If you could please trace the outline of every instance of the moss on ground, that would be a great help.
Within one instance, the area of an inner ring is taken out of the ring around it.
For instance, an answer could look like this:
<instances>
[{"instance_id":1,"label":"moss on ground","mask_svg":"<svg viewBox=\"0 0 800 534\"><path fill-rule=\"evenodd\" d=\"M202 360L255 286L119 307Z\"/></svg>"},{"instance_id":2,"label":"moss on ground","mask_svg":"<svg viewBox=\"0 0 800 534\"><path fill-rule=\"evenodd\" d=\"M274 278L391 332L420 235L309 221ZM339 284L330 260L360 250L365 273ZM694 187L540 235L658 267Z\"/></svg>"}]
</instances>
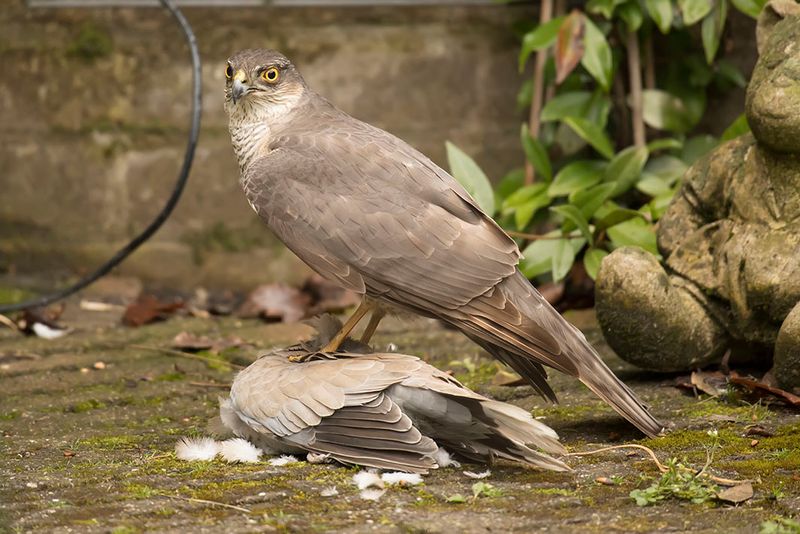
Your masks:
<instances>
[{"instance_id":1,"label":"moss on ground","mask_svg":"<svg viewBox=\"0 0 800 534\"><path fill-rule=\"evenodd\" d=\"M498 368L493 361L478 357L477 348L458 334L422 322L411 328L387 321L376 338L376 347L395 342L401 351L421 355L480 391L497 393L531 412L560 433L570 451L583 451L626 442L637 442L652 448L663 462L674 457L698 469L706 463L708 451L714 451L709 471L723 477L754 479L754 499L733 509L718 503L698 505L680 501L650 506L645 514L628 495L634 489L646 487L661 475L643 455L616 451L567 459L573 473L544 472L498 462L486 482L498 491L473 499L473 481L461 470L482 471L484 466L465 465L462 469L444 469L427 476L423 486L389 489L379 501L364 501L351 481L356 468L301 463L283 467L258 464L228 464L222 461L182 462L172 452L178 435L206 436L206 423L217 411L217 397L226 390L201 385L230 382L233 372L228 362L248 363L260 349L247 349L224 355L216 366L158 351L180 331L219 337L235 334L259 347L292 344L305 329L230 319L208 320L180 318L139 329L122 328L113 323L87 328L54 342L15 336L0 330L0 351L10 349L40 354L41 359L12 361L0 376L4 393L0 424L4 438L0 477L9 482L0 489L0 530L47 531L68 528L92 532L138 532L165 530L219 530L245 532L260 529L291 532L369 531L448 532L527 532L535 530L598 532L710 531L755 532L765 522L795 518L800 504L800 418L785 409L714 399L695 399L656 377L640 375L611 357L611 364L623 369L625 380L653 406L657 415L674 426L665 437L645 440L575 380L551 372L551 380L563 403L553 406L540 401L528 387L503 388L490 385ZM747 436L749 425L762 425L774 436ZM321 497L322 490L337 487L336 497ZM464 495L464 503L447 502L455 494ZM105 361L105 370L93 370L93 362ZM221 504L247 509L245 513Z\"/></svg>"}]
</instances>

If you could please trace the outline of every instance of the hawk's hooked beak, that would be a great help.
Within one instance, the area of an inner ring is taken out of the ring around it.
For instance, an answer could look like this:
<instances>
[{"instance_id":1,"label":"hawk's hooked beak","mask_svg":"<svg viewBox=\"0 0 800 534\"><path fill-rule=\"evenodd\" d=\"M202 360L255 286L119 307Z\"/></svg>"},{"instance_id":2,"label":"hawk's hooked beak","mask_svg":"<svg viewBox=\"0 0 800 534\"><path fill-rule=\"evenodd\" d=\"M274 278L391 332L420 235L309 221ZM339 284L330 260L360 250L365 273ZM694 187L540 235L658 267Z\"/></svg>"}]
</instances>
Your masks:
<instances>
[{"instance_id":1,"label":"hawk's hooked beak","mask_svg":"<svg viewBox=\"0 0 800 534\"><path fill-rule=\"evenodd\" d=\"M246 75L242 70L238 70L233 78L232 89L232 100L235 105L247 92L248 92L250 88L246 81Z\"/></svg>"}]
</instances>

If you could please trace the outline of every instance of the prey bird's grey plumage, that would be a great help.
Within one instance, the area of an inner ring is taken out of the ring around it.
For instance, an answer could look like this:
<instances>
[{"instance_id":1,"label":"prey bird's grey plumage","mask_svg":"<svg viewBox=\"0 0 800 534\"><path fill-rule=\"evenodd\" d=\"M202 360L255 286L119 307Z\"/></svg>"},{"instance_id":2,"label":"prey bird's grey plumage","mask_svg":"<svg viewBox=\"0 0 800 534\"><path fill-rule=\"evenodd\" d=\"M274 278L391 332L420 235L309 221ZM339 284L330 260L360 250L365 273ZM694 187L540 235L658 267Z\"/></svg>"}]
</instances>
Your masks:
<instances>
[{"instance_id":1,"label":"prey bird's grey plumage","mask_svg":"<svg viewBox=\"0 0 800 534\"><path fill-rule=\"evenodd\" d=\"M558 454L566 453L554 431L531 417L530 413L516 406L488 399L466 388L453 378L413 356L393 353L372 353L369 346L348 341L343 352L298 363L291 361L294 354L309 355L309 346L298 346L267 353L236 376L229 397L220 402L220 417L225 427L269 453L311 452L325 455L342 463L394 470L423 473L436 467L439 446L468 459L484 462L502 458L556 471L568 470L567 465L542 451Z\"/></svg>"},{"instance_id":2,"label":"prey bird's grey plumage","mask_svg":"<svg viewBox=\"0 0 800 534\"><path fill-rule=\"evenodd\" d=\"M240 167L241 183L252 207L287 247L321 275L367 298L337 338L325 348L332 350L367 311L374 310L368 333L375 329L384 305L439 319L454 326L521 375L542 395L554 401L556 396L546 381L545 365L577 377L647 435L657 435L663 427L634 395L608 368L578 330L553 309L517 268L521 255L515 242L479 207L459 183L417 150L389 133L352 118L311 90L290 61L272 50L245 50L231 57L227 65L226 106L233 145Z\"/></svg>"}]
</instances>

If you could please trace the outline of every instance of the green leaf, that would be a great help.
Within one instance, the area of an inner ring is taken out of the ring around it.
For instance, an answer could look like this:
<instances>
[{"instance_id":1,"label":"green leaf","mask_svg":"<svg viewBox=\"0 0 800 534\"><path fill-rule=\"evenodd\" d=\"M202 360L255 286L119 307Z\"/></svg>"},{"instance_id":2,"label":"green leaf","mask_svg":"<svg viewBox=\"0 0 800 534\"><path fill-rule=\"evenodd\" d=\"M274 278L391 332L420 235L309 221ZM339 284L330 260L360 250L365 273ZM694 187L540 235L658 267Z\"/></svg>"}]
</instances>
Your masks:
<instances>
[{"instance_id":1,"label":"green leaf","mask_svg":"<svg viewBox=\"0 0 800 534\"><path fill-rule=\"evenodd\" d=\"M562 234L560 230L556 230L546 233L544 237L551 239L539 239L528 245L523 252L523 258L520 264L520 269L526 277L531 279L542 274L552 271L554 256L558 253L563 253L563 251L559 251L559 242L568 242L574 251L573 258L582 249L586 242L583 238L579 237L571 238L559 238Z\"/></svg>"},{"instance_id":2,"label":"green leaf","mask_svg":"<svg viewBox=\"0 0 800 534\"><path fill-rule=\"evenodd\" d=\"M553 281L557 282L563 279L569 272L573 264L578 251L576 251L568 239L560 239L556 241L556 249L551 260L551 272Z\"/></svg>"},{"instance_id":3,"label":"green leaf","mask_svg":"<svg viewBox=\"0 0 800 534\"><path fill-rule=\"evenodd\" d=\"M615 247L630 246L637 246L655 255L658 255L658 249L656 243L656 233L653 225L647 221L641 218L634 218L629 220L608 228L607 233L612 243Z\"/></svg>"},{"instance_id":4,"label":"green leaf","mask_svg":"<svg viewBox=\"0 0 800 534\"><path fill-rule=\"evenodd\" d=\"M633 186L639 178L643 168L649 156L649 153L646 147L639 147L631 146L618 153L610 162L605 171L603 181L606 182L615 182L617 185L610 196L615 197L625 192Z\"/></svg>"},{"instance_id":5,"label":"green leaf","mask_svg":"<svg viewBox=\"0 0 800 534\"><path fill-rule=\"evenodd\" d=\"M746 133L750 132L750 128L744 113L736 118L733 122L723 133L720 139L721 142L726 142Z\"/></svg>"},{"instance_id":6,"label":"green leaf","mask_svg":"<svg viewBox=\"0 0 800 534\"><path fill-rule=\"evenodd\" d=\"M605 161L591 160L580 160L568 164L560 170L549 187L547 193L550 197L555 197L568 195L576 191L583 190L596 184L601 180L604 170L607 164Z\"/></svg>"},{"instance_id":7,"label":"green leaf","mask_svg":"<svg viewBox=\"0 0 800 534\"><path fill-rule=\"evenodd\" d=\"M453 504L465 503L466 501L465 497L461 494L456 494L449 496L446 500L446 502Z\"/></svg>"},{"instance_id":8,"label":"green leaf","mask_svg":"<svg viewBox=\"0 0 800 534\"><path fill-rule=\"evenodd\" d=\"M711 11L712 5L712 0L678 0L678 5L683 17L683 21L686 26L690 26L702 19Z\"/></svg>"},{"instance_id":9,"label":"green leaf","mask_svg":"<svg viewBox=\"0 0 800 534\"><path fill-rule=\"evenodd\" d=\"M602 155L608 159L612 158L614 154L612 143L604 131L594 124L585 119L577 117L566 117L563 122L569 126L577 135L586 141Z\"/></svg>"},{"instance_id":10,"label":"green leaf","mask_svg":"<svg viewBox=\"0 0 800 534\"><path fill-rule=\"evenodd\" d=\"M558 17L538 26L523 37L521 49L519 57L519 71L522 72L528 59L533 52L550 47L554 43L561 25L565 17Z\"/></svg>"},{"instance_id":11,"label":"green leaf","mask_svg":"<svg viewBox=\"0 0 800 534\"><path fill-rule=\"evenodd\" d=\"M485 174L476 163L475 161L455 145L448 141L446 141L446 148L448 160L452 176L464 187L483 211L490 217L495 213L495 206L494 195L491 184Z\"/></svg>"},{"instance_id":12,"label":"green leaf","mask_svg":"<svg viewBox=\"0 0 800 534\"><path fill-rule=\"evenodd\" d=\"M662 90L651 89L643 91L643 117L646 124L654 128L679 133L685 133L693 127L696 121L694 111L688 108L684 100Z\"/></svg>"},{"instance_id":13,"label":"green leaf","mask_svg":"<svg viewBox=\"0 0 800 534\"><path fill-rule=\"evenodd\" d=\"M609 254L606 250L595 248L589 248L584 254L583 263L588 276L593 280L595 280L603 258Z\"/></svg>"},{"instance_id":14,"label":"green leaf","mask_svg":"<svg viewBox=\"0 0 800 534\"><path fill-rule=\"evenodd\" d=\"M747 80L738 68L731 62L723 59L718 61L716 65L716 71L718 76L727 81L740 88L745 88L747 84Z\"/></svg>"},{"instance_id":15,"label":"green leaf","mask_svg":"<svg viewBox=\"0 0 800 534\"><path fill-rule=\"evenodd\" d=\"M677 139L671 138L661 138L652 141L646 145L648 150L652 153L657 151L666 150L679 150L683 147L683 142Z\"/></svg>"},{"instance_id":16,"label":"green leaf","mask_svg":"<svg viewBox=\"0 0 800 534\"><path fill-rule=\"evenodd\" d=\"M644 175L640 181L636 185L636 189L652 197L656 197L671 190L670 185L663 180L656 176L650 175Z\"/></svg>"},{"instance_id":17,"label":"green leaf","mask_svg":"<svg viewBox=\"0 0 800 534\"><path fill-rule=\"evenodd\" d=\"M495 196L498 203L500 204L511 195L523 186L525 178L525 170L522 168L517 168L508 172L501 180L495 190Z\"/></svg>"},{"instance_id":18,"label":"green leaf","mask_svg":"<svg viewBox=\"0 0 800 534\"><path fill-rule=\"evenodd\" d=\"M577 191L570 196L569 200L571 204L579 208L585 219L589 220L609 197L616 187L616 182L602 183L588 189Z\"/></svg>"},{"instance_id":19,"label":"green leaf","mask_svg":"<svg viewBox=\"0 0 800 534\"><path fill-rule=\"evenodd\" d=\"M683 160L686 165L690 165L709 152L718 145L718 141L714 136L708 135L698 135L686 140L680 155L680 159Z\"/></svg>"},{"instance_id":20,"label":"green leaf","mask_svg":"<svg viewBox=\"0 0 800 534\"><path fill-rule=\"evenodd\" d=\"M608 92L611 85L613 64L611 50L605 36L589 18L584 16L584 43L585 49L581 59L581 63L584 67L593 77L604 90Z\"/></svg>"},{"instance_id":21,"label":"green leaf","mask_svg":"<svg viewBox=\"0 0 800 534\"><path fill-rule=\"evenodd\" d=\"M670 0L645 0L645 5L649 14L658 27L662 34L667 34L669 31L672 23L673 13L671 2Z\"/></svg>"},{"instance_id":22,"label":"green leaf","mask_svg":"<svg viewBox=\"0 0 800 534\"><path fill-rule=\"evenodd\" d=\"M552 167L546 149L538 139L534 139L531 135L527 123L523 123L521 127L520 137L527 159L533 166L536 171L548 182L552 180Z\"/></svg>"},{"instance_id":23,"label":"green leaf","mask_svg":"<svg viewBox=\"0 0 800 534\"><path fill-rule=\"evenodd\" d=\"M662 194L656 197L648 203L647 208L650 212L653 221L659 220L669 206L671 201L679 187L675 187L668 192Z\"/></svg>"},{"instance_id":24,"label":"green leaf","mask_svg":"<svg viewBox=\"0 0 800 534\"><path fill-rule=\"evenodd\" d=\"M671 185L681 178L686 171L688 167L685 162L675 156L667 155L662 155L650 159L645 167L643 171L643 176L655 176L661 180Z\"/></svg>"},{"instance_id":25,"label":"green leaf","mask_svg":"<svg viewBox=\"0 0 800 534\"><path fill-rule=\"evenodd\" d=\"M713 9L702 22L701 31L702 40L706 61L710 65L713 61L718 49L722 33L724 29L728 7L727 0L715 0L715 4Z\"/></svg>"},{"instance_id":26,"label":"green leaf","mask_svg":"<svg viewBox=\"0 0 800 534\"><path fill-rule=\"evenodd\" d=\"M599 234L601 232L609 228L634 218L644 216L639 211L623 208L613 208L595 223L595 232Z\"/></svg>"},{"instance_id":27,"label":"green leaf","mask_svg":"<svg viewBox=\"0 0 800 534\"><path fill-rule=\"evenodd\" d=\"M586 109L584 114L582 116L602 129L606 127L611 106L611 100L608 94L604 92L601 88L597 88L593 94Z\"/></svg>"},{"instance_id":28,"label":"green leaf","mask_svg":"<svg viewBox=\"0 0 800 534\"><path fill-rule=\"evenodd\" d=\"M620 18L625 22L628 32L635 32L639 30L643 21L643 14L638 2L634 1L632 2L628 2L619 7L618 12Z\"/></svg>"},{"instance_id":29,"label":"green leaf","mask_svg":"<svg viewBox=\"0 0 800 534\"><path fill-rule=\"evenodd\" d=\"M593 244L592 234L589 227L587 219L583 216L579 208L573 205L566 204L558 206L551 207L550 210L560 215L575 225L590 245Z\"/></svg>"},{"instance_id":30,"label":"green leaf","mask_svg":"<svg viewBox=\"0 0 800 534\"><path fill-rule=\"evenodd\" d=\"M590 0L586 6L586 11L590 13L602 15L605 19L611 19L616 7L621 4L624 4L626 0Z\"/></svg>"},{"instance_id":31,"label":"green leaf","mask_svg":"<svg viewBox=\"0 0 800 534\"><path fill-rule=\"evenodd\" d=\"M545 122L561 120L568 116L583 116L592 98L592 93L585 91L575 91L560 94L548 101L541 110L540 119Z\"/></svg>"},{"instance_id":32,"label":"green leaf","mask_svg":"<svg viewBox=\"0 0 800 534\"><path fill-rule=\"evenodd\" d=\"M537 211L541 208L550 204L550 199L547 194L547 185L543 183L538 183L522 187L507 198L503 205L502 210L503 214L508 214L513 213L515 217L515 223L518 230L524 230Z\"/></svg>"},{"instance_id":33,"label":"green leaf","mask_svg":"<svg viewBox=\"0 0 800 534\"><path fill-rule=\"evenodd\" d=\"M752 18L757 19L763 8L767 0L731 0L736 9Z\"/></svg>"}]
</instances>

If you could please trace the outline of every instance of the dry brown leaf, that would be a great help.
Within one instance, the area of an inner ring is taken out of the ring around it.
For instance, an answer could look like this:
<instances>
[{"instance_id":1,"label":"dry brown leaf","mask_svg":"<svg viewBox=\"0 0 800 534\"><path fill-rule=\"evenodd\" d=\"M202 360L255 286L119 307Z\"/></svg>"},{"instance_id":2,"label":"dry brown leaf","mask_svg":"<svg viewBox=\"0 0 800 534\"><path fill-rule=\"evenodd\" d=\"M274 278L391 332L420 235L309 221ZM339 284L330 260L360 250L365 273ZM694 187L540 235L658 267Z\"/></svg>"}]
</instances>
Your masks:
<instances>
[{"instance_id":1,"label":"dry brown leaf","mask_svg":"<svg viewBox=\"0 0 800 534\"><path fill-rule=\"evenodd\" d=\"M248 318L259 317L267 321L296 322L306 316L311 303L311 298L306 294L295 288L290 287L283 284L276 283L259 286L248 295L247 299L239 308L236 313L240 317Z\"/></svg>"},{"instance_id":2,"label":"dry brown leaf","mask_svg":"<svg viewBox=\"0 0 800 534\"><path fill-rule=\"evenodd\" d=\"M718 396L726 392L727 386L727 379L721 372L717 371L711 372L696 371L691 373L690 382L695 388L711 396Z\"/></svg>"},{"instance_id":3,"label":"dry brown leaf","mask_svg":"<svg viewBox=\"0 0 800 534\"><path fill-rule=\"evenodd\" d=\"M732 383L741 386L754 393L761 396L773 396L796 408L800 408L800 397L782 389L775 387L754 379L746 378L740 376L734 372L728 379Z\"/></svg>"},{"instance_id":4,"label":"dry brown leaf","mask_svg":"<svg viewBox=\"0 0 800 534\"><path fill-rule=\"evenodd\" d=\"M554 55L556 70L556 83L559 84L565 80L567 76L571 73L581 60L584 53L584 44L583 40L584 28L584 20L583 15L579 10L575 9L566 17L559 30L555 46Z\"/></svg>"},{"instance_id":5,"label":"dry brown leaf","mask_svg":"<svg viewBox=\"0 0 800 534\"><path fill-rule=\"evenodd\" d=\"M136 301L130 304L126 309L122 319L123 324L127 326L137 327L146 324L166 319L184 306L183 300L178 299L171 301L162 301L153 295L149 294L139 295Z\"/></svg>"},{"instance_id":6,"label":"dry brown leaf","mask_svg":"<svg viewBox=\"0 0 800 534\"><path fill-rule=\"evenodd\" d=\"M745 483L734 486L721 491L717 494L717 498L722 501L733 504L739 504L752 498L754 494L753 488L751 482L745 482Z\"/></svg>"},{"instance_id":7,"label":"dry brown leaf","mask_svg":"<svg viewBox=\"0 0 800 534\"><path fill-rule=\"evenodd\" d=\"M187 352L194 352L206 350L217 353L232 347L239 347L247 344L244 340L236 336L230 336L226 338L219 339L213 339L207 336L199 336L183 331L176 335L172 342L172 347Z\"/></svg>"}]
</instances>

